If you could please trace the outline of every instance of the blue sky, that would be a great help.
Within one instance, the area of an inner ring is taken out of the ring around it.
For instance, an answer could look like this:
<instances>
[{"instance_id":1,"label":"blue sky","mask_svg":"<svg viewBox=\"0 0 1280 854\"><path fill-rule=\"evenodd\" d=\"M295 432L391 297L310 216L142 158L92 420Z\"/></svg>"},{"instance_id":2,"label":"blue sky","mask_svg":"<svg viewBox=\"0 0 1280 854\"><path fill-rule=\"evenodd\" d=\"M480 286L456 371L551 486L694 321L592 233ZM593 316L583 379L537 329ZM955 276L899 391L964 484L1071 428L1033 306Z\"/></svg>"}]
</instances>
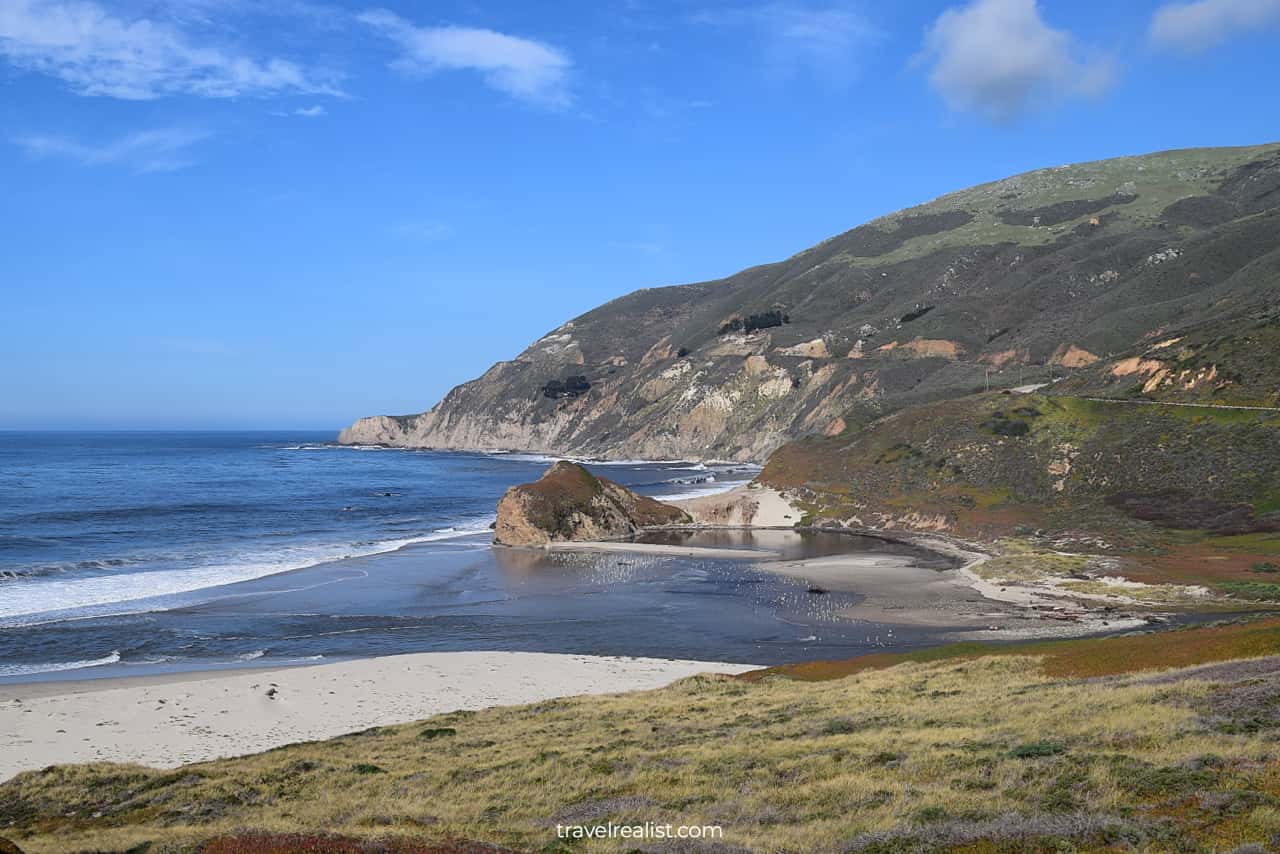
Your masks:
<instances>
[{"instance_id":1,"label":"blue sky","mask_svg":"<svg viewBox=\"0 0 1280 854\"><path fill-rule=\"evenodd\" d=\"M585 309L637 288L709 279L786 256L878 215L979 182L1047 165L1189 146L1250 144L1278 140L1280 0L1108 3L1018 0L889 3L845 2L418 2L323 3L306 0L0 0L0 283L0 428L338 427L360 415L421 411L449 389Z\"/></svg>"}]
</instances>

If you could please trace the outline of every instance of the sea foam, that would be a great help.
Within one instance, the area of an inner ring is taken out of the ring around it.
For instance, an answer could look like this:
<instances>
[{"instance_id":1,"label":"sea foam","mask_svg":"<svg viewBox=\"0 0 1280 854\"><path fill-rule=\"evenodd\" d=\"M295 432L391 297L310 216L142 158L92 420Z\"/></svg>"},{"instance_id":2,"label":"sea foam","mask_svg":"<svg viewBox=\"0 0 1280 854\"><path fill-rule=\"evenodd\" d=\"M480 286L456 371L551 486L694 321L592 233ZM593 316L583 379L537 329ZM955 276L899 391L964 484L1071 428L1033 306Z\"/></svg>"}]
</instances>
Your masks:
<instances>
[{"instance_id":1,"label":"sea foam","mask_svg":"<svg viewBox=\"0 0 1280 854\"><path fill-rule=\"evenodd\" d=\"M150 610L142 606L148 601L256 579L343 559L392 552L410 545L460 538L486 532L494 516L486 517L421 536L357 544L297 547L237 563L80 578L37 577L13 579L5 584L5 597L0 600L0 627L10 627L71 618L104 616Z\"/></svg>"}]
</instances>

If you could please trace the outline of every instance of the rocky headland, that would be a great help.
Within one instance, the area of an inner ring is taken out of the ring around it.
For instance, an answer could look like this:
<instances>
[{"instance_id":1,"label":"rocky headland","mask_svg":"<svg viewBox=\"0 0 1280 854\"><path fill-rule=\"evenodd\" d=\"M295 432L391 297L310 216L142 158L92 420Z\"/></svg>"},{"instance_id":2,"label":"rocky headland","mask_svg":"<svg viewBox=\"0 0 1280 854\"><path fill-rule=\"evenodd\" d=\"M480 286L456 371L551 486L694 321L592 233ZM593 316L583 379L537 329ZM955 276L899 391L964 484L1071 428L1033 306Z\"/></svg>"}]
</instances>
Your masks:
<instances>
[{"instance_id":1,"label":"rocky headland","mask_svg":"<svg viewBox=\"0 0 1280 854\"><path fill-rule=\"evenodd\" d=\"M693 518L681 509L638 494L607 479L595 476L579 465L566 461L556 462L538 481L511 487L499 501L494 531L494 544L510 546L544 546L554 542L615 540L633 536L646 528L690 524Z\"/></svg>"}]
</instances>

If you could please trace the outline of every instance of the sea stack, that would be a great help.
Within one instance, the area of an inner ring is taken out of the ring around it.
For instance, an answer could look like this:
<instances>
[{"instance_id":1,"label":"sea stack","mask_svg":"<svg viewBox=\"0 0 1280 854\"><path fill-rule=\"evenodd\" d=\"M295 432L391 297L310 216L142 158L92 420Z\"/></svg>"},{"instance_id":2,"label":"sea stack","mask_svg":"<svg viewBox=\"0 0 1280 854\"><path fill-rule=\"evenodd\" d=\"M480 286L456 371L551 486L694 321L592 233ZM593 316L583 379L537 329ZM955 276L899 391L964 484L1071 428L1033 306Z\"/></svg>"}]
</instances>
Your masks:
<instances>
[{"instance_id":1,"label":"sea stack","mask_svg":"<svg viewBox=\"0 0 1280 854\"><path fill-rule=\"evenodd\" d=\"M553 542L627 539L646 528L692 523L691 517L681 509L638 494L607 479L595 476L579 465L565 461L556 462L538 481L509 488L498 504L494 538L494 544L512 546L544 546Z\"/></svg>"}]
</instances>

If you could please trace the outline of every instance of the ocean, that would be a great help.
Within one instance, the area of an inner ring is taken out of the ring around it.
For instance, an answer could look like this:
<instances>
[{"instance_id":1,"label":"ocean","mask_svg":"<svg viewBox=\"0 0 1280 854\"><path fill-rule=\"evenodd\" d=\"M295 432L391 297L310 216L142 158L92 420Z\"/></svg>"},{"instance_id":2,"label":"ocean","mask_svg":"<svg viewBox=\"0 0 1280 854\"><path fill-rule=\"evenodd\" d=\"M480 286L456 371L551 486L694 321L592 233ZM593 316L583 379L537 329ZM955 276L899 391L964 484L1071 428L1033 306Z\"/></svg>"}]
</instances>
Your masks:
<instances>
[{"instance_id":1,"label":"ocean","mask_svg":"<svg viewBox=\"0 0 1280 854\"><path fill-rule=\"evenodd\" d=\"M842 602L833 595L816 607L797 582L749 569L745 561L530 553L490 548L488 530L497 500L508 486L538 478L551 459L534 455L462 453L336 446L331 433L283 432L0 433L0 680L187 670L447 649L517 649L771 662L878 646L879 638L856 636L829 616ZM638 461L588 464L595 471L650 496L669 498L716 491L744 482L757 472L750 466ZM833 543L809 537L804 550L892 549L879 541Z\"/></svg>"}]
</instances>

